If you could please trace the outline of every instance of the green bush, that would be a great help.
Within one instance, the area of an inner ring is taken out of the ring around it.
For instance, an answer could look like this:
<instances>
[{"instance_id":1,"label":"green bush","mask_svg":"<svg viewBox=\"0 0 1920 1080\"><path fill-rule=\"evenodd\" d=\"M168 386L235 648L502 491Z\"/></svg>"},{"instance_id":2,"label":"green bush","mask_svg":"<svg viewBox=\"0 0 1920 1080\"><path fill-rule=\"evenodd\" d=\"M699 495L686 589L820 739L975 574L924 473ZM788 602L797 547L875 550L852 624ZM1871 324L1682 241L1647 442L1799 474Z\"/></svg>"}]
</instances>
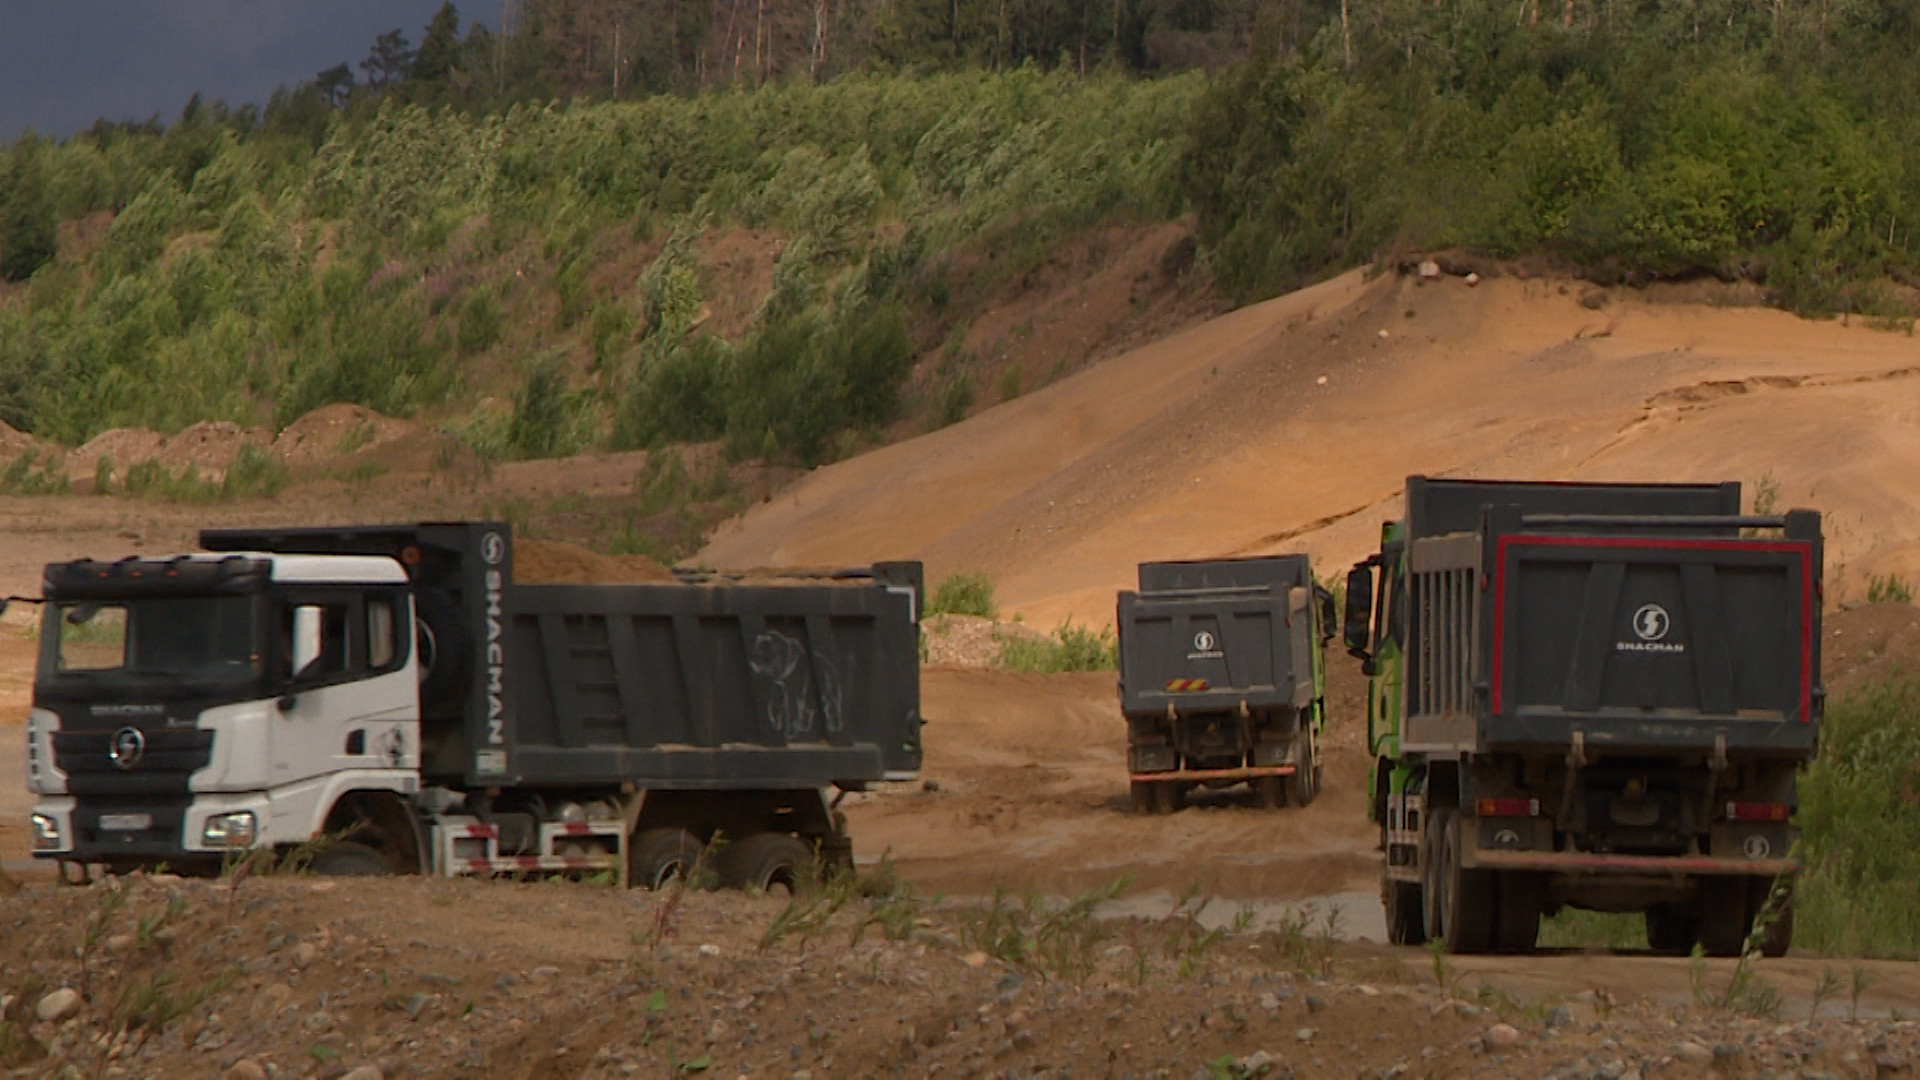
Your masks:
<instances>
[{"instance_id":1,"label":"green bush","mask_svg":"<svg viewBox=\"0 0 1920 1080\"><path fill-rule=\"evenodd\" d=\"M1802 776L1799 787L1804 873L1796 893L1796 945L1832 955L1920 958L1920 905L1914 904L1914 884L1920 876L1920 728L1920 681L1904 677L1890 682L1864 687L1828 705L1819 755Z\"/></svg>"},{"instance_id":2,"label":"green bush","mask_svg":"<svg viewBox=\"0 0 1920 1080\"><path fill-rule=\"evenodd\" d=\"M1011 635L1002 637L993 662L994 667L1015 672L1046 673L1109 671L1117 668L1117 641L1111 628L1096 630L1074 624L1069 620L1056 629L1050 637L1038 639Z\"/></svg>"},{"instance_id":3,"label":"green bush","mask_svg":"<svg viewBox=\"0 0 1920 1080\"><path fill-rule=\"evenodd\" d=\"M467 355L483 352L494 345L501 336L503 319L499 303L490 289L483 287L472 291L461 306L457 336L460 353Z\"/></svg>"},{"instance_id":4,"label":"green bush","mask_svg":"<svg viewBox=\"0 0 1920 1080\"><path fill-rule=\"evenodd\" d=\"M926 615L957 614L993 619L999 617L992 579L985 572L959 572L946 577L934 591L926 610Z\"/></svg>"}]
</instances>

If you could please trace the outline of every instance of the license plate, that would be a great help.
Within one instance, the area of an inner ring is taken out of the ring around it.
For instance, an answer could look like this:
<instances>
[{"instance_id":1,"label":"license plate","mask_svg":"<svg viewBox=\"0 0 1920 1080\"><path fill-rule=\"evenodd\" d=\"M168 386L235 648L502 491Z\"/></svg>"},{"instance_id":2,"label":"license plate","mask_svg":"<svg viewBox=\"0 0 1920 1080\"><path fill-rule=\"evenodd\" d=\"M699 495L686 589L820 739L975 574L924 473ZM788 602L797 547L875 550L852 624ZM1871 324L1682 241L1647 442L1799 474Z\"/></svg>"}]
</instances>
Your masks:
<instances>
[{"instance_id":1,"label":"license plate","mask_svg":"<svg viewBox=\"0 0 1920 1080\"><path fill-rule=\"evenodd\" d=\"M150 829L152 825L152 816L146 813L122 814L102 815L99 820L99 828L108 831L138 831Z\"/></svg>"}]
</instances>

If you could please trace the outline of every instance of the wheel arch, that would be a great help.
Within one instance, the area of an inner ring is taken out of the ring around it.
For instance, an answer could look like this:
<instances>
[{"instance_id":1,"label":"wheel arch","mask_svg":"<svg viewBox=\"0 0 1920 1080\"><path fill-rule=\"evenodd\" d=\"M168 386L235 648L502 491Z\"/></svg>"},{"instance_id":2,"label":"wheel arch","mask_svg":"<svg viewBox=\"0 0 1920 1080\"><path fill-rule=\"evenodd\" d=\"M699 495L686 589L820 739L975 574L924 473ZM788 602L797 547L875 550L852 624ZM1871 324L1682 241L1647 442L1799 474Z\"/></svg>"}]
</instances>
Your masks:
<instances>
[{"instance_id":1,"label":"wheel arch","mask_svg":"<svg viewBox=\"0 0 1920 1080\"><path fill-rule=\"evenodd\" d=\"M409 800L391 789L355 788L342 793L331 803L317 835L321 837L341 837L367 844L386 855L400 873L425 873L428 847L421 823Z\"/></svg>"}]
</instances>

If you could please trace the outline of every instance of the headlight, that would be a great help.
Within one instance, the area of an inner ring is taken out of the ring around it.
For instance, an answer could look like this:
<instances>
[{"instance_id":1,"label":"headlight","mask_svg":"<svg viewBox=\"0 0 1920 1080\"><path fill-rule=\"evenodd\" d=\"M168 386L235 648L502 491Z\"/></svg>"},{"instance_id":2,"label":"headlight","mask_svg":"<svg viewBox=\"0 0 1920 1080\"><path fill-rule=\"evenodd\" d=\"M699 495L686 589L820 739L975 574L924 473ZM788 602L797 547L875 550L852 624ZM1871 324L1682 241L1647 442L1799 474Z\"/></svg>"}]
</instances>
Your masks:
<instances>
[{"instance_id":1,"label":"headlight","mask_svg":"<svg viewBox=\"0 0 1920 1080\"><path fill-rule=\"evenodd\" d=\"M64 846L58 819L48 815L35 813L31 815L32 841L32 850L37 851L60 851Z\"/></svg>"},{"instance_id":2,"label":"headlight","mask_svg":"<svg viewBox=\"0 0 1920 1080\"><path fill-rule=\"evenodd\" d=\"M256 817L250 810L216 815L208 818L203 829L202 845L212 847L250 847L256 838Z\"/></svg>"}]
</instances>

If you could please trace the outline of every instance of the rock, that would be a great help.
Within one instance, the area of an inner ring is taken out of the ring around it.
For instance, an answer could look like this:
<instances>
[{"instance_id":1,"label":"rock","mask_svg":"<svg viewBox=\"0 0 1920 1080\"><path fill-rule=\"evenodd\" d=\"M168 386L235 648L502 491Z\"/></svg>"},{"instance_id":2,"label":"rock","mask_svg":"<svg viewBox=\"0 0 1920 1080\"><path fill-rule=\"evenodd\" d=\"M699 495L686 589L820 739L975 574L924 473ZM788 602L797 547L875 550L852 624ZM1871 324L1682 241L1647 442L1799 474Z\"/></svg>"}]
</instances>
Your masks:
<instances>
[{"instance_id":1,"label":"rock","mask_svg":"<svg viewBox=\"0 0 1920 1080\"><path fill-rule=\"evenodd\" d=\"M340 1080L385 1080L384 1072L376 1065L369 1064L356 1067L342 1076Z\"/></svg>"},{"instance_id":2,"label":"rock","mask_svg":"<svg viewBox=\"0 0 1920 1080\"><path fill-rule=\"evenodd\" d=\"M1711 1052L1713 1058L1722 1061L1727 1061L1740 1057L1744 1052L1744 1048L1738 1044L1722 1042L1715 1044Z\"/></svg>"},{"instance_id":3,"label":"rock","mask_svg":"<svg viewBox=\"0 0 1920 1080\"><path fill-rule=\"evenodd\" d=\"M49 993L42 997L36 1006L36 1015L41 1021L57 1024L78 1015L84 1004L78 992L70 988L60 988Z\"/></svg>"},{"instance_id":4,"label":"rock","mask_svg":"<svg viewBox=\"0 0 1920 1080\"><path fill-rule=\"evenodd\" d=\"M1435 260L1423 260L1419 265L1417 272L1419 277L1423 279L1438 279L1442 273L1439 265Z\"/></svg>"},{"instance_id":5,"label":"rock","mask_svg":"<svg viewBox=\"0 0 1920 1080\"><path fill-rule=\"evenodd\" d=\"M243 1059L230 1066L223 1075L223 1080L267 1080L268 1074L264 1068L257 1062L251 1059Z\"/></svg>"},{"instance_id":6,"label":"rock","mask_svg":"<svg viewBox=\"0 0 1920 1080\"><path fill-rule=\"evenodd\" d=\"M1274 1056L1265 1051L1256 1051L1240 1060L1239 1067L1243 1075L1250 1077L1259 1077L1264 1075L1275 1067L1278 1061Z\"/></svg>"},{"instance_id":7,"label":"rock","mask_svg":"<svg viewBox=\"0 0 1920 1080\"><path fill-rule=\"evenodd\" d=\"M1602 1080L1619 1080L1627 1072L1627 1064L1622 1060L1616 1059L1601 1065L1594 1075Z\"/></svg>"},{"instance_id":8,"label":"rock","mask_svg":"<svg viewBox=\"0 0 1920 1080\"><path fill-rule=\"evenodd\" d=\"M1501 1023L1490 1026L1483 1035L1483 1043L1488 1050L1511 1048L1519 1043L1522 1034L1510 1024Z\"/></svg>"},{"instance_id":9,"label":"rock","mask_svg":"<svg viewBox=\"0 0 1920 1080\"><path fill-rule=\"evenodd\" d=\"M975 968L981 968L985 966L988 960L988 955L978 950L967 954L964 961L968 967Z\"/></svg>"},{"instance_id":10,"label":"rock","mask_svg":"<svg viewBox=\"0 0 1920 1080\"><path fill-rule=\"evenodd\" d=\"M1378 331L1377 334L1378 338L1382 339L1386 339L1390 337L1390 332L1383 328Z\"/></svg>"},{"instance_id":11,"label":"rock","mask_svg":"<svg viewBox=\"0 0 1920 1080\"><path fill-rule=\"evenodd\" d=\"M1699 1067L1704 1067L1710 1065L1714 1058L1714 1053L1701 1044L1690 1041L1684 1041L1677 1046L1674 1051L1675 1057L1685 1063Z\"/></svg>"},{"instance_id":12,"label":"rock","mask_svg":"<svg viewBox=\"0 0 1920 1080\"><path fill-rule=\"evenodd\" d=\"M935 779L928 779L923 781L922 790L928 793L939 793L941 790L941 784Z\"/></svg>"},{"instance_id":13,"label":"rock","mask_svg":"<svg viewBox=\"0 0 1920 1080\"><path fill-rule=\"evenodd\" d=\"M1907 1060L1896 1054L1882 1051L1873 1055L1873 1063L1878 1073L1882 1075L1889 1073L1906 1072L1909 1068Z\"/></svg>"},{"instance_id":14,"label":"rock","mask_svg":"<svg viewBox=\"0 0 1920 1080\"><path fill-rule=\"evenodd\" d=\"M1325 1008L1326 1004L1325 1000L1316 995L1310 994L1305 997L1305 1002L1310 1012L1317 1012Z\"/></svg>"},{"instance_id":15,"label":"rock","mask_svg":"<svg viewBox=\"0 0 1920 1080\"><path fill-rule=\"evenodd\" d=\"M1317 1034L1316 1029L1309 1027L1297 1029L1294 1037L1298 1042L1305 1043L1310 1042Z\"/></svg>"},{"instance_id":16,"label":"rock","mask_svg":"<svg viewBox=\"0 0 1920 1080\"><path fill-rule=\"evenodd\" d=\"M534 967L530 973L533 978L550 978L559 976L562 973L558 967L546 965Z\"/></svg>"},{"instance_id":17,"label":"rock","mask_svg":"<svg viewBox=\"0 0 1920 1080\"><path fill-rule=\"evenodd\" d=\"M1470 272L1465 277L1465 282L1469 287L1477 286L1481 280L1480 276L1475 272Z\"/></svg>"},{"instance_id":18,"label":"rock","mask_svg":"<svg viewBox=\"0 0 1920 1080\"><path fill-rule=\"evenodd\" d=\"M706 957L717 957L721 954L721 950L718 945L707 943L703 943L698 948L699 954Z\"/></svg>"},{"instance_id":19,"label":"rock","mask_svg":"<svg viewBox=\"0 0 1920 1080\"><path fill-rule=\"evenodd\" d=\"M1571 1009L1564 1005L1554 1007L1547 1019L1546 1024L1549 1028L1557 1028L1570 1026L1573 1022L1573 1015Z\"/></svg>"},{"instance_id":20,"label":"rock","mask_svg":"<svg viewBox=\"0 0 1920 1080\"><path fill-rule=\"evenodd\" d=\"M1380 991L1374 987L1363 984L1359 984L1354 988L1362 995L1368 997L1380 997Z\"/></svg>"},{"instance_id":21,"label":"rock","mask_svg":"<svg viewBox=\"0 0 1920 1080\"><path fill-rule=\"evenodd\" d=\"M1268 1012L1276 1012L1281 1006L1281 1000L1276 995L1270 994L1266 994L1259 1000L1259 1007Z\"/></svg>"},{"instance_id":22,"label":"rock","mask_svg":"<svg viewBox=\"0 0 1920 1080\"><path fill-rule=\"evenodd\" d=\"M312 965L318 959L318 948L309 942L301 942L292 949L291 957L293 965L296 969L304 969Z\"/></svg>"}]
</instances>

